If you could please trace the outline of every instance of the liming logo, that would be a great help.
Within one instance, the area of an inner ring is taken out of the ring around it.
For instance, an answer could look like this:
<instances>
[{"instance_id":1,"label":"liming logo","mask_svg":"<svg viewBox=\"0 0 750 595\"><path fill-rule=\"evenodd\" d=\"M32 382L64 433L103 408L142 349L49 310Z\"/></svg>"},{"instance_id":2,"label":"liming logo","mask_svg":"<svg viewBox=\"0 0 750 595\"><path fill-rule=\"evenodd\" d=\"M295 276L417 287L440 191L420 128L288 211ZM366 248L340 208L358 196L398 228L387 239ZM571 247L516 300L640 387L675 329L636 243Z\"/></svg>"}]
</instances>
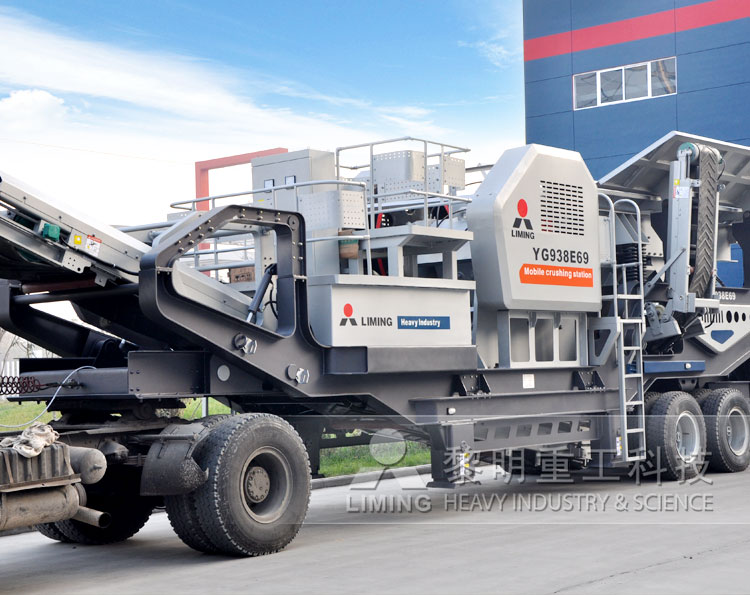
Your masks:
<instances>
[{"instance_id":1,"label":"liming logo","mask_svg":"<svg viewBox=\"0 0 750 595\"><path fill-rule=\"evenodd\" d=\"M524 199L520 199L517 204L517 210L519 217L516 217L513 224L512 237L516 237L530 239L534 239L534 234L531 220L527 218L528 211L528 207L527 203ZM525 230L520 229L523 223Z\"/></svg>"},{"instance_id":2,"label":"liming logo","mask_svg":"<svg viewBox=\"0 0 750 595\"><path fill-rule=\"evenodd\" d=\"M352 326L357 326L357 322L353 316L353 308L351 304L348 303L344 305L343 311L344 313L344 318L341 319L340 326L345 326L348 322Z\"/></svg>"}]
</instances>

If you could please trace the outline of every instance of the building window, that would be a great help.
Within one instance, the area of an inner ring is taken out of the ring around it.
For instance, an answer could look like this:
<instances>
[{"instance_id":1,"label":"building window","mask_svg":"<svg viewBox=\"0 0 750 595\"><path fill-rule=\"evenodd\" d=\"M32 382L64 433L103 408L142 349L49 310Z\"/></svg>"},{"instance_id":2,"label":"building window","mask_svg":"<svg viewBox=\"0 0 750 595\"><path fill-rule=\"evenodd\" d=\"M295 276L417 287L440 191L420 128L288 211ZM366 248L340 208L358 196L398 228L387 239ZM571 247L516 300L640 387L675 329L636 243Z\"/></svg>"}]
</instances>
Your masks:
<instances>
[{"instance_id":1,"label":"building window","mask_svg":"<svg viewBox=\"0 0 750 595\"><path fill-rule=\"evenodd\" d=\"M625 100L644 98L649 96L648 84L649 72L649 65L639 65L630 67L624 68Z\"/></svg>"},{"instance_id":2,"label":"building window","mask_svg":"<svg viewBox=\"0 0 750 595\"><path fill-rule=\"evenodd\" d=\"M658 96L672 94L676 93L676 61L674 57L668 59L660 60L651 62L651 82L652 96Z\"/></svg>"},{"instance_id":3,"label":"building window","mask_svg":"<svg viewBox=\"0 0 750 595\"><path fill-rule=\"evenodd\" d=\"M616 69L614 70L604 71L599 73L599 81L600 103L609 103L618 102L623 100L623 69Z\"/></svg>"},{"instance_id":4,"label":"building window","mask_svg":"<svg viewBox=\"0 0 750 595\"><path fill-rule=\"evenodd\" d=\"M668 95L676 93L676 59L672 57L648 62L574 75L574 106L575 110Z\"/></svg>"}]
</instances>

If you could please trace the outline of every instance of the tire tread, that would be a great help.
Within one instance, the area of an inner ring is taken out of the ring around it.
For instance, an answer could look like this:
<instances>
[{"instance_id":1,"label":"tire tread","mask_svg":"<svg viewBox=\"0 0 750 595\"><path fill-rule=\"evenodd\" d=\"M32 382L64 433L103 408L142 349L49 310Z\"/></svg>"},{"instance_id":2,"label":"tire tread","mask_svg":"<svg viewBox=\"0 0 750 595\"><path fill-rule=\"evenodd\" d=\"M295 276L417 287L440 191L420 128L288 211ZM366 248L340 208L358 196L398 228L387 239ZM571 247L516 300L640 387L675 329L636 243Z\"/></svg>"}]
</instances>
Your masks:
<instances>
[{"instance_id":1,"label":"tire tread","mask_svg":"<svg viewBox=\"0 0 750 595\"><path fill-rule=\"evenodd\" d=\"M297 432L289 423L275 415L264 413L255 413L234 416L218 425L205 440L204 457L202 461L210 470L208 482L195 492L196 509L202 526L209 540L222 552L229 555L254 557L274 553L283 549L294 539L302 525L296 527L296 531L276 547L249 547L234 538L222 515L222 500L219 488L219 474L215 472L222 464L234 436L247 424L259 419L267 419L279 423L295 437L304 455L307 476L310 476L309 456L302 440ZM306 507L309 505L310 493L308 488Z\"/></svg>"},{"instance_id":2,"label":"tire tread","mask_svg":"<svg viewBox=\"0 0 750 595\"><path fill-rule=\"evenodd\" d=\"M722 424L718 422L724 401L733 397L738 396L744 400L745 398L739 390L730 388L722 388L711 391L702 403L707 433L707 450L709 454L709 466L711 470L722 472L735 472L742 471L747 468L748 463L738 463L731 460L721 446L722 442L720 434Z\"/></svg>"},{"instance_id":3,"label":"tire tread","mask_svg":"<svg viewBox=\"0 0 750 595\"><path fill-rule=\"evenodd\" d=\"M668 455L666 445L661 455L657 455L659 447L664 446L669 429L668 425L672 423L669 412L676 401L688 399L696 404L699 423L703 425L704 433L703 437L705 440L705 423L699 407L691 395L681 391L668 391L660 395L653 403L646 421L646 434L647 460L657 468L659 464L664 465L664 477L671 480L694 478L697 473L693 467L682 469ZM705 442L702 447L705 451Z\"/></svg>"},{"instance_id":4,"label":"tire tread","mask_svg":"<svg viewBox=\"0 0 750 595\"><path fill-rule=\"evenodd\" d=\"M210 554L219 552L218 548L213 544L202 527L198 516L195 499L195 492L182 495L165 497L166 512L171 525L176 534L186 545L200 552ZM203 426L210 429L230 418L230 415L221 414L207 417L203 420ZM194 457L199 456L203 440L195 447Z\"/></svg>"}]
</instances>

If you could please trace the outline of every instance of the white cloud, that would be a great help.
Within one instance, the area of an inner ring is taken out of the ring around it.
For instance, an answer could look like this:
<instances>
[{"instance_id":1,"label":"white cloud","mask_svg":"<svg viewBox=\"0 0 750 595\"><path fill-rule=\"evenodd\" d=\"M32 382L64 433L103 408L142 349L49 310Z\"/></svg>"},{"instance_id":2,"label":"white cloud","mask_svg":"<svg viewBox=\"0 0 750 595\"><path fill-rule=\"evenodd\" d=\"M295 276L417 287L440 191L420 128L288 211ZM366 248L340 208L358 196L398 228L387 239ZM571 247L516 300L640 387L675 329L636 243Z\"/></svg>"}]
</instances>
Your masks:
<instances>
[{"instance_id":1,"label":"white cloud","mask_svg":"<svg viewBox=\"0 0 750 595\"><path fill-rule=\"evenodd\" d=\"M94 107L103 100L118 102L121 111L134 108L150 112L152 117L168 118L164 124L172 125L175 118L188 120L198 128L205 123L213 128L220 123L225 129L248 132L251 127L255 137L290 137L295 140L300 129L311 128L321 132L319 123L313 119L282 109L260 108L248 97L239 92L243 84L238 73L233 73L217 64L180 56L123 49L101 43L72 38L56 31L46 30L5 12L0 12L0 51L3 57L0 63L0 80L11 87L47 89L54 92L85 97Z\"/></svg>"},{"instance_id":2,"label":"white cloud","mask_svg":"<svg viewBox=\"0 0 750 595\"><path fill-rule=\"evenodd\" d=\"M193 161L278 146L294 149L313 145L324 150L388 136L437 134L444 131L427 118L428 109L408 106L377 107L368 100L329 96L292 84L271 84L272 93L316 101L369 114L356 120L367 123L355 127L339 115L266 106L253 99L268 92L268 78L231 70L219 64L184 56L121 48L105 43L79 39L69 32L14 11L0 8L0 87L11 91L7 96L0 95L0 168L46 191L122 223L163 217L169 202L190 197L193 192Z\"/></svg>"},{"instance_id":3,"label":"white cloud","mask_svg":"<svg viewBox=\"0 0 750 595\"><path fill-rule=\"evenodd\" d=\"M459 143L467 142L441 123L430 105L378 105L367 99L321 93L297 82L279 80L257 73L233 70L214 62L160 52L121 48L107 43L80 39L71 32L12 10L0 9L0 169L97 216L121 224L163 219L170 203L194 195L194 161L280 146L295 149L310 146L327 149L385 138L414 136ZM282 106L290 99L305 99L305 110ZM491 144L501 150L509 143L497 139ZM215 175L215 182L232 177ZM275 106L263 103L273 97ZM240 190L222 187L220 191Z\"/></svg>"},{"instance_id":4,"label":"white cloud","mask_svg":"<svg viewBox=\"0 0 750 595\"><path fill-rule=\"evenodd\" d=\"M473 48L496 68L507 69L522 61L523 32L521 3L516 0L496 1L488 2L484 0L480 0L474 4L474 19L477 24L476 29L485 31L488 35L483 39L470 42L462 41L458 42L459 47L468 47Z\"/></svg>"},{"instance_id":5,"label":"white cloud","mask_svg":"<svg viewBox=\"0 0 750 595\"><path fill-rule=\"evenodd\" d=\"M382 118L389 122L395 124L397 128L408 131L408 135L420 138L427 138L430 140L437 139L444 140L447 132L445 128L435 124L432 120L409 118L383 113Z\"/></svg>"},{"instance_id":6,"label":"white cloud","mask_svg":"<svg viewBox=\"0 0 750 595\"><path fill-rule=\"evenodd\" d=\"M501 68L507 68L521 59L521 52L512 45L513 49L509 49L506 44L499 41L480 41L474 45L485 58L496 67Z\"/></svg>"},{"instance_id":7,"label":"white cloud","mask_svg":"<svg viewBox=\"0 0 750 595\"><path fill-rule=\"evenodd\" d=\"M32 90L19 90L11 92L9 96L0 100L0 126L3 130L33 128L43 128L60 123L66 116L68 109L63 99L59 98L44 90L34 89Z\"/></svg>"},{"instance_id":8,"label":"white cloud","mask_svg":"<svg viewBox=\"0 0 750 595\"><path fill-rule=\"evenodd\" d=\"M288 138L298 141L302 130L308 143L311 131L314 136L332 138L329 133L336 132L335 139L353 135L346 129L334 129L329 123L282 108L259 107L252 98L269 91L267 77L254 77L249 73L233 71L216 63L183 56L123 49L98 42L76 39L57 31L42 28L0 8L0 54L0 81L13 87L46 89L63 94L75 94L93 102L99 98L142 109L162 112L164 117L188 119L197 126L203 122L210 122L213 128L218 122L243 133L252 130L254 137ZM331 96L290 83L271 83L270 91L276 94L325 102L331 105L407 116L420 117L427 113L424 108L406 106L376 107L369 101L355 98Z\"/></svg>"},{"instance_id":9,"label":"white cloud","mask_svg":"<svg viewBox=\"0 0 750 595\"><path fill-rule=\"evenodd\" d=\"M386 115L393 115L408 118L423 118L427 116L431 113L431 110L423 107L413 106L393 106L391 107L383 107L379 108L380 112Z\"/></svg>"},{"instance_id":10,"label":"white cloud","mask_svg":"<svg viewBox=\"0 0 750 595\"><path fill-rule=\"evenodd\" d=\"M520 61L522 57L522 53L518 47L516 40L507 40L503 35L486 40L482 40L474 42L458 42L459 47L467 47L476 49L480 55L490 62L495 68L506 69L511 67Z\"/></svg>"}]
</instances>

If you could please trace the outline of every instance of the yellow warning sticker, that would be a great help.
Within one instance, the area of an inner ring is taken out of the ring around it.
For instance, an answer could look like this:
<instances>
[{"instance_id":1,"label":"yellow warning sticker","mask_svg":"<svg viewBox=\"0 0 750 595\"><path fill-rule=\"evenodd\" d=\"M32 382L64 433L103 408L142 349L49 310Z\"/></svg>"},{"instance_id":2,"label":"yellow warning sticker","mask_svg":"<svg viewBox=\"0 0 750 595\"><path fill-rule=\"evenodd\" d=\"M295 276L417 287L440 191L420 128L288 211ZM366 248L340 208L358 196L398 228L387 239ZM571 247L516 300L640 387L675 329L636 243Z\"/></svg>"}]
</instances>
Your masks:
<instances>
[{"instance_id":1,"label":"yellow warning sticker","mask_svg":"<svg viewBox=\"0 0 750 595\"><path fill-rule=\"evenodd\" d=\"M81 245L82 243L82 236L80 235L74 235L73 240L74 245Z\"/></svg>"}]
</instances>

